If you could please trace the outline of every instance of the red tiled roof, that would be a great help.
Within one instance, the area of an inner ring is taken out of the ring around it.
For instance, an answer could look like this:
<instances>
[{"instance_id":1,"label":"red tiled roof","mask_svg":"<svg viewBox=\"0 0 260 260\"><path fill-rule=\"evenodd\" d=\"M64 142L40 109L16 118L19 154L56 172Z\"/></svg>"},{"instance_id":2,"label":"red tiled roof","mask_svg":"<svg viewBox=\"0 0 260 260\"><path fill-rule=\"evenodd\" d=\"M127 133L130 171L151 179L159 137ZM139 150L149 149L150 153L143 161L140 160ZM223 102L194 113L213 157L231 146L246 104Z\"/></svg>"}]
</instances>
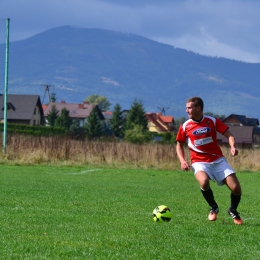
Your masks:
<instances>
[{"instance_id":1,"label":"red tiled roof","mask_svg":"<svg viewBox=\"0 0 260 260\"><path fill-rule=\"evenodd\" d=\"M172 123L173 121L173 117L171 116L160 116L161 120L166 123Z\"/></svg>"},{"instance_id":2,"label":"red tiled roof","mask_svg":"<svg viewBox=\"0 0 260 260\"><path fill-rule=\"evenodd\" d=\"M163 132L167 131L171 131L172 130L172 126L169 125L169 123L173 123L173 117L171 116L162 116L161 113L147 113L146 116L148 120L149 121L153 123L158 129L159 130Z\"/></svg>"},{"instance_id":3,"label":"red tiled roof","mask_svg":"<svg viewBox=\"0 0 260 260\"><path fill-rule=\"evenodd\" d=\"M97 104L92 104L84 103L80 104L76 103L66 103L63 101L60 103L49 103L44 111L44 116L47 116L51 109L54 104L56 108L59 112L59 116L62 109L65 108L70 111L69 116L72 118L87 118L90 114L93 109L96 105Z\"/></svg>"},{"instance_id":4,"label":"red tiled roof","mask_svg":"<svg viewBox=\"0 0 260 260\"><path fill-rule=\"evenodd\" d=\"M146 114L146 119L147 117L148 121L150 121L161 131L166 131L166 130L157 120L157 116L156 118L155 114Z\"/></svg>"}]
</instances>

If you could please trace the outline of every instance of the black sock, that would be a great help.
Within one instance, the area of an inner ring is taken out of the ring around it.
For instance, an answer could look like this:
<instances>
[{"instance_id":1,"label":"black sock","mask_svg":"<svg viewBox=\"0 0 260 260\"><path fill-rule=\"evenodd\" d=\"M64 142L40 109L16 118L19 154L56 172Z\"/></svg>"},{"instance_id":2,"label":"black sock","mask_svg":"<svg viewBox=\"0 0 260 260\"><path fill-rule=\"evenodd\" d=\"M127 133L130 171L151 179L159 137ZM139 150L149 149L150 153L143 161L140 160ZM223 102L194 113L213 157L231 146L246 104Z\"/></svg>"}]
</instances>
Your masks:
<instances>
[{"instance_id":1,"label":"black sock","mask_svg":"<svg viewBox=\"0 0 260 260\"><path fill-rule=\"evenodd\" d=\"M213 192L210 187L208 190L202 190L201 188L201 191L205 199L209 205L210 206L212 207L213 206L219 207L218 206L214 198Z\"/></svg>"},{"instance_id":2,"label":"black sock","mask_svg":"<svg viewBox=\"0 0 260 260\"><path fill-rule=\"evenodd\" d=\"M239 195L237 195L233 193L231 193L231 209L232 209L236 210L240 202L241 198L241 194Z\"/></svg>"}]
</instances>

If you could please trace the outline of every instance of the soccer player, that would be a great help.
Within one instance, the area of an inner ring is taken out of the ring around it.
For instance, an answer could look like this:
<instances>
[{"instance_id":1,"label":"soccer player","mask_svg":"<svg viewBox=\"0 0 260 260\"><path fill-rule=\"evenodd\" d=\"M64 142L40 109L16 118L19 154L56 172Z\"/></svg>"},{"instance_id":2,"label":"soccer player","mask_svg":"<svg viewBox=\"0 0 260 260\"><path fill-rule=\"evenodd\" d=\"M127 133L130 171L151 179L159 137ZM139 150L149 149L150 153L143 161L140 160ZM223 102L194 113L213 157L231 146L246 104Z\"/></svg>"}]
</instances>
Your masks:
<instances>
[{"instance_id":1,"label":"soccer player","mask_svg":"<svg viewBox=\"0 0 260 260\"><path fill-rule=\"evenodd\" d=\"M235 172L229 164L223 154L217 142L217 131L223 135L228 139L232 156L236 156L238 152L236 145L235 139L229 130L229 127L223 123L220 119L209 116L203 114L204 103L200 97L192 97L186 101L186 109L189 119L181 125L178 131L176 139L177 140L176 151L181 164L181 168L184 172L190 169L190 165L185 157L184 146L185 142L187 141L190 154L191 166L194 172L195 177L199 184L203 196L211 208L208 217L209 221L216 221L219 210L218 205L214 198L213 192L210 186L210 180L216 181L218 185L226 185L231 191L231 203L227 213L232 217L235 224L240 225L244 223L237 211L237 208L241 199L241 187Z\"/></svg>"}]
</instances>

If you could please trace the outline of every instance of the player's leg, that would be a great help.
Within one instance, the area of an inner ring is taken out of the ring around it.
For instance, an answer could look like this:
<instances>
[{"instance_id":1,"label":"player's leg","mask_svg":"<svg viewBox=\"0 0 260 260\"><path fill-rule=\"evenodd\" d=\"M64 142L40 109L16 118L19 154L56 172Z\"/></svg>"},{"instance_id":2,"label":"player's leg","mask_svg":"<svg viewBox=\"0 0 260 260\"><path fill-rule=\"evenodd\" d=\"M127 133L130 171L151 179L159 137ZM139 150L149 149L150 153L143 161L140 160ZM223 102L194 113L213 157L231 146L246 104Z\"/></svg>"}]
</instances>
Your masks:
<instances>
[{"instance_id":1,"label":"player's leg","mask_svg":"<svg viewBox=\"0 0 260 260\"><path fill-rule=\"evenodd\" d=\"M205 171L199 170L201 171L197 171L195 174L195 177L199 184L201 189L204 190L208 190L210 188L209 177Z\"/></svg>"},{"instance_id":2,"label":"player's leg","mask_svg":"<svg viewBox=\"0 0 260 260\"><path fill-rule=\"evenodd\" d=\"M224 185L225 183L231 191L231 204L229 209L228 210L229 215L233 218L235 224L241 225L243 222L238 212L237 213L237 208L240 202L241 198L242 191L241 188L239 181L235 173L233 173L225 178L223 181Z\"/></svg>"},{"instance_id":3,"label":"player's leg","mask_svg":"<svg viewBox=\"0 0 260 260\"><path fill-rule=\"evenodd\" d=\"M241 197L242 192L240 184L238 179L235 173L231 174L225 178L222 182L227 185L230 190L231 190L233 194L240 195Z\"/></svg>"},{"instance_id":4,"label":"player's leg","mask_svg":"<svg viewBox=\"0 0 260 260\"><path fill-rule=\"evenodd\" d=\"M219 212L218 206L214 198L213 192L210 186L210 181L209 177L205 171L197 171L195 175L195 177L198 182L200 186L201 191L203 196L211 208L210 207L210 212L208 216L208 219L211 221L215 221L217 218L218 210Z\"/></svg>"}]
</instances>

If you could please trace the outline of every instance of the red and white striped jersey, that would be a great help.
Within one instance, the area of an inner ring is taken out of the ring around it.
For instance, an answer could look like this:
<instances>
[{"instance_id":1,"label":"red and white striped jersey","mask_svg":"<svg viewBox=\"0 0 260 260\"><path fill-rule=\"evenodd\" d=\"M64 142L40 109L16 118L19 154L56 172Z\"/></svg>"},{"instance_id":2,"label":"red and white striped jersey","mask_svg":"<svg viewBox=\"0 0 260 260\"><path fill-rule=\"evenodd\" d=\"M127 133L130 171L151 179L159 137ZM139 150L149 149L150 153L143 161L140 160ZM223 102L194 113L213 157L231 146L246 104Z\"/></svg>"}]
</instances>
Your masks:
<instances>
[{"instance_id":1,"label":"red and white striped jersey","mask_svg":"<svg viewBox=\"0 0 260 260\"><path fill-rule=\"evenodd\" d=\"M188 146L190 150L190 157L192 163L197 162L212 162L219 158L223 156L223 154L217 142L217 132L224 134L229 127L223 123L220 119L205 115L204 115L201 121L197 122L191 119L189 119L181 125L177 134L176 141L183 143L188 142Z\"/></svg>"}]
</instances>

